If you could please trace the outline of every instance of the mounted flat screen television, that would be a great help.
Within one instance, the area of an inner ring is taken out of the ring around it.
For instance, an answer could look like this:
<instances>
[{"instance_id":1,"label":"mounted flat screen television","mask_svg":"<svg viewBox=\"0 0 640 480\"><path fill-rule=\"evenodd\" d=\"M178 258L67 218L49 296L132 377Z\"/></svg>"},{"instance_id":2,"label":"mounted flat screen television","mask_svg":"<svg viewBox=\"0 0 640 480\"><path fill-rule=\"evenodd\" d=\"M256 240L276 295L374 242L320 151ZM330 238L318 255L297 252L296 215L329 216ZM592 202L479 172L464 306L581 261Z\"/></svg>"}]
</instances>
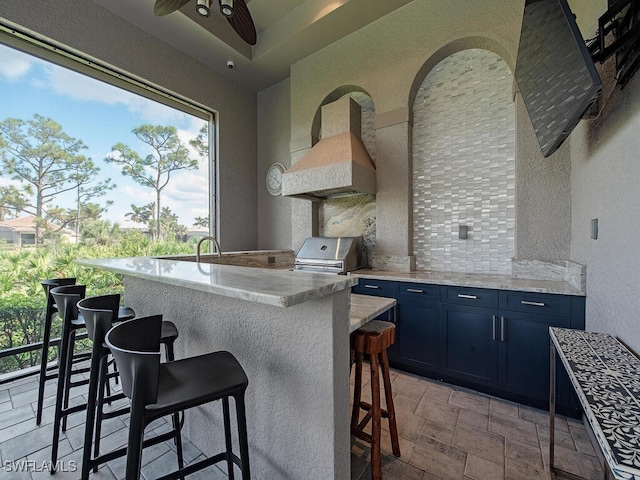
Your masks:
<instances>
[{"instance_id":1,"label":"mounted flat screen television","mask_svg":"<svg viewBox=\"0 0 640 480\"><path fill-rule=\"evenodd\" d=\"M589 108L597 99L602 86L599 76L566 0L527 0L525 6L515 72L515 77L543 155L547 157L557 150Z\"/></svg>"}]
</instances>

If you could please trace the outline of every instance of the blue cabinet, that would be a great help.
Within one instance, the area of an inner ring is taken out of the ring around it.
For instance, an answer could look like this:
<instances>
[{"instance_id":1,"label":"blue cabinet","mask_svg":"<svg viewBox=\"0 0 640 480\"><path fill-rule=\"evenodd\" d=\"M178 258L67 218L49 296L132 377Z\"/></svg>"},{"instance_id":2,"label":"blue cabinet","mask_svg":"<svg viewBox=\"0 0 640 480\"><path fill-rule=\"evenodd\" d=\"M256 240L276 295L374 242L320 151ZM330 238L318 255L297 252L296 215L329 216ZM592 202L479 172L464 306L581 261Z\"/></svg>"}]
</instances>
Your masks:
<instances>
[{"instance_id":1,"label":"blue cabinet","mask_svg":"<svg viewBox=\"0 0 640 480\"><path fill-rule=\"evenodd\" d=\"M390 360L394 366L420 373L432 371L437 371L440 348L440 343L438 338L439 324L439 287L434 285L401 282L396 284L395 293L397 304L396 334L397 346Z\"/></svg>"},{"instance_id":2,"label":"blue cabinet","mask_svg":"<svg viewBox=\"0 0 640 480\"><path fill-rule=\"evenodd\" d=\"M497 345L495 337L495 310L487 308L453 304L442 304L441 311L440 337L442 346L441 359L441 372L443 376L455 378L476 384L495 387L497 383Z\"/></svg>"},{"instance_id":3,"label":"blue cabinet","mask_svg":"<svg viewBox=\"0 0 640 480\"><path fill-rule=\"evenodd\" d=\"M549 390L549 326L584 329L584 297L492 289L399 282L361 278L358 286L353 288L354 293L392 297L396 299L396 343L389 351L390 364L399 369L469 387L512 400L547 409ZM557 409L560 413L577 416L579 408L566 376L558 365Z\"/></svg>"}]
</instances>

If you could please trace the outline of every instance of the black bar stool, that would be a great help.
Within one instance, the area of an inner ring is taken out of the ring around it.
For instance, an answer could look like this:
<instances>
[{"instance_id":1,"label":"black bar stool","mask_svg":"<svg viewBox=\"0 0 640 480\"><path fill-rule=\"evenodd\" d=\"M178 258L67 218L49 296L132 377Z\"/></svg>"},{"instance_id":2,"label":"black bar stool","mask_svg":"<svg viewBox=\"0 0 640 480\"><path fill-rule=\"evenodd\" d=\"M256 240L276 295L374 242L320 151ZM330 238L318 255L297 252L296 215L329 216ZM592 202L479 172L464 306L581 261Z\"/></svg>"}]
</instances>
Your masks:
<instances>
[{"instance_id":1,"label":"black bar stool","mask_svg":"<svg viewBox=\"0 0 640 480\"><path fill-rule=\"evenodd\" d=\"M68 407L69 392L72 387L89 382L71 382L71 371L76 332L85 327L84 320L79 317L76 303L85 296L86 285L55 286L50 292L53 297L62 320L62 332L60 346L60 354L58 360L58 378L54 416L52 447L52 471L54 471L57 458L58 445L61 426L66 431L66 418L69 414L81 411L86 408L86 404L76 405L72 407Z\"/></svg>"},{"instance_id":2,"label":"black bar stool","mask_svg":"<svg viewBox=\"0 0 640 480\"><path fill-rule=\"evenodd\" d=\"M120 294L114 294L84 298L77 303L78 310L84 319L88 335L92 341L91 364L89 372L89 387L87 395L87 408L81 477L81 479L88 480L91 468L96 472L99 465L126 454L126 447L108 453L100 456L100 442L102 421L111 418L129 413L129 406L109 412L103 412L104 404L123 398L125 394L105 395L105 385L108 385L109 378L116 376L118 372L108 373L108 358L110 351L104 342L107 331L112 327L119 308ZM177 327L170 321L163 321L161 327L161 342L165 347L165 356L168 361L174 361L173 345L178 335ZM174 419L174 428L178 428L177 415ZM152 444L159 443L164 440L156 441Z\"/></svg>"},{"instance_id":3,"label":"black bar stool","mask_svg":"<svg viewBox=\"0 0 640 480\"><path fill-rule=\"evenodd\" d=\"M54 300L50 293L50 290L58 286L73 285L76 283L76 278L56 278L42 280L41 284L45 292L46 298L46 303L44 319L44 329L42 341L41 361L39 381L38 397L36 417L36 424L41 425L45 387L45 381L57 378L57 372L47 373L47 369L52 322L55 314L58 310Z\"/></svg>"},{"instance_id":4,"label":"black bar stool","mask_svg":"<svg viewBox=\"0 0 640 480\"><path fill-rule=\"evenodd\" d=\"M161 364L159 351L162 315L135 319L115 326L107 333L105 341L119 367L123 392L131 401L130 427L127 451L126 480L138 480L140 476L144 431L147 425L158 418L221 399L223 408L226 451L186 467L181 464L181 454L179 453L179 469L162 477L165 480L180 478L222 461L226 461L230 480L234 480L234 463L240 467L243 480L250 478L244 395L248 384L247 376L239 363L230 352L220 351ZM240 457L233 454L230 427L229 396L235 399ZM180 428L171 432L180 446Z\"/></svg>"},{"instance_id":5,"label":"black bar stool","mask_svg":"<svg viewBox=\"0 0 640 480\"><path fill-rule=\"evenodd\" d=\"M371 444L371 467L372 479L377 480L382 479L381 466L381 418L388 418L392 449L394 456L400 457L399 441L392 394L387 353L387 348L395 342L395 323L373 320L362 326L351 334L351 356L356 365L354 389L353 407L351 421L351 434ZM372 404L361 401L362 369L364 354L369 355L371 376L371 388ZM381 408L379 378L380 368L382 373L387 410ZM371 435L365 432L365 428L370 420L372 423ZM360 410L365 410L366 414L363 419L359 420Z\"/></svg>"}]
</instances>

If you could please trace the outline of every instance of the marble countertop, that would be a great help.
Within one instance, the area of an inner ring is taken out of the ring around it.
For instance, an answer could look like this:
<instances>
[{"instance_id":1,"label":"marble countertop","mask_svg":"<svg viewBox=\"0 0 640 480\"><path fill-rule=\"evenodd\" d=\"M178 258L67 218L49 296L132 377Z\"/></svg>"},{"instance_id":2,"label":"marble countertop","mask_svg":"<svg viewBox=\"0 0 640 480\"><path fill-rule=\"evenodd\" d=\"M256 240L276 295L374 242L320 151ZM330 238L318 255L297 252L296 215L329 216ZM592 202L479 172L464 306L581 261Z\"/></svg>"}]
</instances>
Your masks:
<instances>
[{"instance_id":1,"label":"marble countertop","mask_svg":"<svg viewBox=\"0 0 640 480\"><path fill-rule=\"evenodd\" d=\"M105 259L87 259L75 260L80 265L104 269L119 274L152 280L171 285L188 288L239 299L282 307L288 307L349 288L358 283L354 276L332 275L291 271L286 269L272 269L202 263L143 257L128 257Z\"/></svg>"},{"instance_id":2,"label":"marble countertop","mask_svg":"<svg viewBox=\"0 0 640 480\"><path fill-rule=\"evenodd\" d=\"M379 315L393 308L396 304L396 300L392 298L368 296L368 295L351 294L350 328L349 329L350 333L354 331ZM394 311L391 318L396 316Z\"/></svg>"},{"instance_id":3,"label":"marble countertop","mask_svg":"<svg viewBox=\"0 0 640 480\"><path fill-rule=\"evenodd\" d=\"M352 272L351 276L356 277L430 284L485 288L569 295L585 296L585 292L568 282L557 280L546 280L521 278L505 275L476 274L449 272L423 271L402 272L365 269Z\"/></svg>"}]
</instances>

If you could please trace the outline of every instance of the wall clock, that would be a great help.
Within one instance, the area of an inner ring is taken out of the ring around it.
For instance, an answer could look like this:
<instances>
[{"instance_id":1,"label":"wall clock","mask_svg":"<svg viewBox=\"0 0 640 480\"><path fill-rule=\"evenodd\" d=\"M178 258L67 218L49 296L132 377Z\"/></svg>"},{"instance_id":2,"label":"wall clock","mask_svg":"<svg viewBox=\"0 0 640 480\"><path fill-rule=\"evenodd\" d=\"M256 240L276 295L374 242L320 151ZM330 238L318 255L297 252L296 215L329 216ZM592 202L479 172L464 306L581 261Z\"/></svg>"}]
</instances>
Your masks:
<instances>
[{"instance_id":1,"label":"wall clock","mask_svg":"<svg viewBox=\"0 0 640 480\"><path fill-rule=\"evenodd\" d=\"M286 167L282 163L276 162L270 166L267 172L266 177L266 183L267 189L271 195L276 196L281 195L282 185L282 174L286 171Z\"/></svg>"}]
</instances>

